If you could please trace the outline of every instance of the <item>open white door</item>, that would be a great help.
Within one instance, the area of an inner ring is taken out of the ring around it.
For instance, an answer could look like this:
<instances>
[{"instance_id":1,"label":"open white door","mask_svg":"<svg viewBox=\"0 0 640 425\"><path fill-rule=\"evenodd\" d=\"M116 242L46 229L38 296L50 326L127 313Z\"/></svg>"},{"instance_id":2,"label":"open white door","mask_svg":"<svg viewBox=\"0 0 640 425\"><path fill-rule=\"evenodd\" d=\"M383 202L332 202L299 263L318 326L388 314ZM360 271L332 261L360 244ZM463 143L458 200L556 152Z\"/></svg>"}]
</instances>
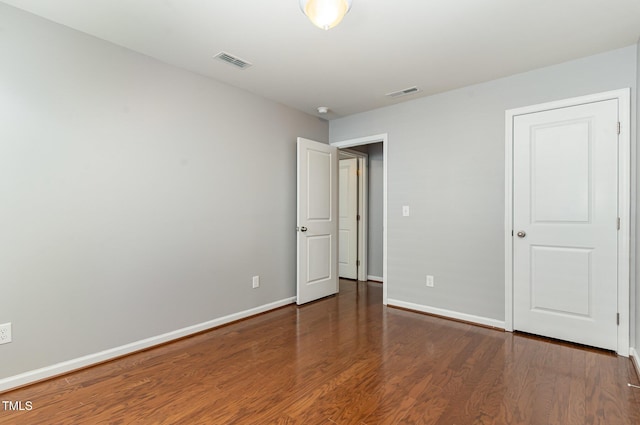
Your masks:
<instances>
[{"instance_id":1,"label":"open white door","mask_svg":"<svg viewBox=\"0 0 640 425\"><path fill-rule=\"evenodd\" d=\"M340 278L354 279L358 279L358 209L358 180L357 176L358 168L358 158L350 158L348 159L340 159L339 164L339 261L338 266Z\"/></svg>"},{"instance_id":2,"label":"open white door","mask_svg":"<svg viewBox=\"0 0 640 425\"><path fill-rule=\"evenodd\" d=\"M337 271L338 257L338 152L336 147L302 138L298 138L297 143L297 305L302 304L334 294L338 292L338 275Z\"/></svg>"}]
</instances>

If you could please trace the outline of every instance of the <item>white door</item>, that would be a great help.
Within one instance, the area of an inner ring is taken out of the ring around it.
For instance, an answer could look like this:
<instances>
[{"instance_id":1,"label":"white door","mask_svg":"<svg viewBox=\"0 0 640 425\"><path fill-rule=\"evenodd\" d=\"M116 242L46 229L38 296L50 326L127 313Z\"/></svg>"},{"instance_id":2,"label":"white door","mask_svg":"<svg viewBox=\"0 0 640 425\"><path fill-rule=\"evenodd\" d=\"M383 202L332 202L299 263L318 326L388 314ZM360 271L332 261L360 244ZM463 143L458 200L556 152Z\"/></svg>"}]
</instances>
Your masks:
<instances>
[{"instance_id":1,"label":"white door","mask_svg":"<svg viewBox=\"0 0 640 425\"><path fill-rule=\"evenodd\" d=\"M303 304L338 292L338 275L337 271L338 251L338 155L337 148L321 143L298 137L297 144L297 304Z\"/></svg>"},{"instance_id":2,"label":"white door","mask_svg":"<svg viewBox=\"0 0 640 425\"><path fill-rule=\"evenodd\" d=\"M358 163L358 158L351 158L339 160L339 234L339 276L343 278L353 279L357 279L358 243L358 223L357 219L358 211L357 175Z\"/></svg>"},{"instance_id":3,"label":"white door","mask_svg":"<svg viewBox=\"0 0 640 425\"><path fill-rule=\"evenodd\" d=\"M513 122L513 228L514 329L531 333L613 350L617 349L617 304L618 180L618 100L614 99L515 116Z\"/></svg>"}]
</instances>

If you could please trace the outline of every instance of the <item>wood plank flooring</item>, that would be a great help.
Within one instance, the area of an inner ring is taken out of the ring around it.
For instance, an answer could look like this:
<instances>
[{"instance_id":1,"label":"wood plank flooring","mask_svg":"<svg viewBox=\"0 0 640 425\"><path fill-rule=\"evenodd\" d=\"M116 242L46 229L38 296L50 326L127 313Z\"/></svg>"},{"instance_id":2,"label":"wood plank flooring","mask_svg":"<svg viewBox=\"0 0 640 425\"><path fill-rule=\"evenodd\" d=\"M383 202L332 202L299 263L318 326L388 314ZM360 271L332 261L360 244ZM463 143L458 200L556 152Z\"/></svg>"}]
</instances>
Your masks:
<instances>
[{"instance_id":1,"label":"wood plank flooring","mask_svg":"<svg viewBox=\"0 0 640 425\"><path fill-rule=\"evenodd\" d=\"M8 411L0 403L0 424L261 424L342 424L527 425L572 424L640 425L640 390L627 387L627 383L639 384L629 360L606 352L524 335L507 333L382 306L382 288L379 284L342 281L340 294L299 308L293 305L209 332L1 395L0 401L32 403L31 411Z\"/></svg>"}]
</instances>

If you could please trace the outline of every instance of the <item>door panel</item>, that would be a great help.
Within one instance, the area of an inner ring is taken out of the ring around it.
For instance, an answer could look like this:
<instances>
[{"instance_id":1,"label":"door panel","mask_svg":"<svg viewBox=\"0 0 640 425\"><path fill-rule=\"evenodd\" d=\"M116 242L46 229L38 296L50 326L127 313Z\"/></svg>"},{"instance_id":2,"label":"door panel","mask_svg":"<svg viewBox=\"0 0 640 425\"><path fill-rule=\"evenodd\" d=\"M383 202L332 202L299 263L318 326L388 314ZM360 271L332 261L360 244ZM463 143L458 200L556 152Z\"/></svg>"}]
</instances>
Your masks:
<instances>
[{"instance_id":1,"label":"door panel","mask_svg":"<svg viewBox=\"0 0 640 425\"><path fill-rule=\"evenodd\" d=\"M521 115L514 117L514 144L513 211L514 233L513 253L514 269L514 329L613 350L617 349L617 199L618 151L617 130L618 112L617 99Z\"/></svg>"},{"instance_id":2,"label":"door panel","mask_svg":"<svg viewBox=\"0 0 640 425\"><path fill-rule=\"evenodd\" d=\"M307 201L308 205L306 219L310 221L324 221L331 220L331 185L332 159L332 153L311 149L307 149L307 168L308 172L307 185Z\"/></svg>"},{"instance_id":3,"label":"door panel","mask_svg":"<svg viewBox=\"0 0 640 425\"><path fill-rule=\"evenodd\" d=\"M575 315L589 317L591 313L592 295L591 275L593 271L591 259L592 249L565 248L559 247L540 247L532 246L531 251L531 304L530 308L534 311L547 312L553 312L563 315ZM558 285L559 280L563 285Z\"/></svg>"},{"instance_id":4,"label":"door panel","mask_svg":"<svg viewBox=\"0 0 640 425\"><path fill-rule=\"evenodd\" d=\"M338 224L338 171L337 148L321 143L298 137L297 149L297 303L301 304L334 294L338 292L337 256Z\"/></svg>"},{"instance_id":5,"label":"door panel","mask_svg":"<svg viewBox=\"0 0 640 425\"><path fill-rule=\"evenodd\" d=\"M357 279L358 240L357 206L358 202L357 185L357 159L354 158L340 160L339 187L339 246L339 276L344 278L353 279Z\"/></svg>"},{"instance_id":6,"label":"door panel","mask_svg":"<svg viewBox=\"0 0 640 425\"><path fill-rule=\"evenodd\" d=\"M588 222L590 209L590 164L591 140L589 132L589 120L584 119L577 122L563 122L537 126L531 128L532 170L532 185L534 193L532 195L533 222Z\"/></svg>"},{"instance_id":7,"label":"door panel","mask_svg":"<svg viewBox=\"0 0 640 425\"><path fill-rule=\"evenodd\" d=\"M331 257L332 251L331 247L332 241L331 235L321 235L317 236L310 236L306 237L308 258L307 259L307 276L306 278L307 284L312 284L326 280L331 278Z\"/></svg>"}]
</instances>

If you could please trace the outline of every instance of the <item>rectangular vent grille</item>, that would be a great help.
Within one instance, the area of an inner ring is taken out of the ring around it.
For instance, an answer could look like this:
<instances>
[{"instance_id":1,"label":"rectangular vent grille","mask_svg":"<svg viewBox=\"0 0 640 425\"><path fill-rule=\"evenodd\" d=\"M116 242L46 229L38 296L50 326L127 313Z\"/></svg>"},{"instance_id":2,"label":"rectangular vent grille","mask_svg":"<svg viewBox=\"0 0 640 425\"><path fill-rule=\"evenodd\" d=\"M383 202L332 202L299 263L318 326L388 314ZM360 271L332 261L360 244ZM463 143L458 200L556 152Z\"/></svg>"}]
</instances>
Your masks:
<instances>
[{"instance_id":1,"label":"rectangular vent grille","mask_svg":"<svg viewBox=\"0 0 640 425\"><path fill-rule=\"evenodd\" d=\"M241 69L245 69L253 65L252 64L244 60L225 52L221 52L213 57L219 60L226 62L232 65Z\"/></svg>"},{"instance_id":2,"label":"rectangular vent grille","mask_svg":"<svg viewBox=\"0 0 640 425\"><path fill-rule=\"evenodd\" d=\"M420 89L415 86L413 87L407 88L399 91L388 93L387 92L386 96L394 98L397 97L404 96L415 93L420 91Z\"/></svg>"}]
</instances>

